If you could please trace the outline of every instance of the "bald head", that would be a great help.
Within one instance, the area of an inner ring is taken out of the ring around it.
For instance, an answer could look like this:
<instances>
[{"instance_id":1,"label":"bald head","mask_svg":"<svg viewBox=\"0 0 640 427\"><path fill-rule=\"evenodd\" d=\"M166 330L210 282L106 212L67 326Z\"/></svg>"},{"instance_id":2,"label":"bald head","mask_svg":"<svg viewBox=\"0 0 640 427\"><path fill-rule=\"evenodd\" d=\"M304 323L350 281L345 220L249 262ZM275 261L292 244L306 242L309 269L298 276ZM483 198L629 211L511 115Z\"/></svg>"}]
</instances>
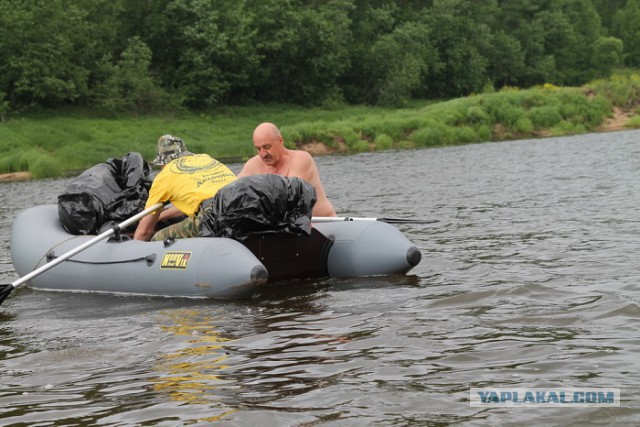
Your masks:
<instances>
[{"instance_id":1,"label":"bald head","mask_svg":"<svg viewBox=\"0 0 640 427\"><path fill-rule=\"evenodd\" d=\"M277 126L272 123L266 122L261 124L256 127L253 134L253 138L254 142L257 140L278 140L281 138L281 134Z\"/></svg>"},{"instance_id":2,"label":"bald head","mask_svg":"<svg viewBox=\"0 0 640 427\"><path fill-rule=\"evenodd\" d=\"M283 138L278 128L272 123L265 122L257 126L253 134L253 144L258 154L264 163L270 166L277 167L286 151L283 144Z\"/></svg>"}]
</instances>

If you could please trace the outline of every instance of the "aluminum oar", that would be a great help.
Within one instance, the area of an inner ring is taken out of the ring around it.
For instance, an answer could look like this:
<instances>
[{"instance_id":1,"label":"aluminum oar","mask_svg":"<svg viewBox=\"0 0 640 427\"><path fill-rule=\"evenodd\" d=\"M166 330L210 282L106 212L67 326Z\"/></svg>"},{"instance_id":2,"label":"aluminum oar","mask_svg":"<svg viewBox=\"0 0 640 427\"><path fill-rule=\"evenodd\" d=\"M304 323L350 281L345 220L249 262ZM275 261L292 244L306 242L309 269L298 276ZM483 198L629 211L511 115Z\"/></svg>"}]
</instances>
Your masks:
<instances>
[{"instance_id":1,"label":"aluminum oar","mask_svg":"<svg viewBox=\"0 0 640 427\"><path fill-rule=\"evenodd\" d=\"M389 218L357 217L312 217L311 222L321 223L322 222L332 222L355 221L375 221L384 222L392 224L412 223L419 224L429 224L438 222L438 220L412 219L393 218Z\"/></svg>"}]
</instances>

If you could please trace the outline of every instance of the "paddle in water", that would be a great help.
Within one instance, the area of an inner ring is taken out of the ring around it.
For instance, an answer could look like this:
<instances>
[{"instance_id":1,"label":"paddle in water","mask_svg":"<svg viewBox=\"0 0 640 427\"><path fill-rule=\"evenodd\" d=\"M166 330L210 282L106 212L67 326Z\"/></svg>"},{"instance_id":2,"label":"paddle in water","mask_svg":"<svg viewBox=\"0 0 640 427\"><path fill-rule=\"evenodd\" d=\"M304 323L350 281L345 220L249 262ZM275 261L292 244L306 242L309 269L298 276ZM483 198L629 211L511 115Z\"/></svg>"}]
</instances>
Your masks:
<instances>
[{"instance_id":1,"label":"paddle in water","mask_svg":"<svg viewBox=\"0 0 640 427\"><path fill-rule=\"evenodd\" d=\"M0 285L0 305L14 289L75 255L101 241L114 235L123 229L136 222L145 216L161 208L162 204L158 203L142 211L130 218L118 224L106 231L77 247L56 258L50 262L9 284L4 284Z\"/></svg>"}]
</instances>

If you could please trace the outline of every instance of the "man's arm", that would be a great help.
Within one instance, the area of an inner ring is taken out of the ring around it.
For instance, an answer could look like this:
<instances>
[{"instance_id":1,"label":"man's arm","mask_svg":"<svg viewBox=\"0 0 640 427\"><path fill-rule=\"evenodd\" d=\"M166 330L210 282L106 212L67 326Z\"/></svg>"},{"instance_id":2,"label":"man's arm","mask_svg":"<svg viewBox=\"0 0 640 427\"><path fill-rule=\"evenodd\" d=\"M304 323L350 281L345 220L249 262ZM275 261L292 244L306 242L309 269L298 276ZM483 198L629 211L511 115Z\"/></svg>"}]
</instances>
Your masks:
<instances>
[{"instance_id":1,"label":"man's arm","mask_svg":"<svg viewBox=\"0 0 640 427\"><path fill-rule=\"evenodd\" d=\"M296 158L292 159L292 166L290 176L295 176L305 180L311 184L316 190L317 201L312 212L314 216L336 216L335 210L332 204L326 195L325 191L321 182L317 166L312 156L308 153L304 151L297 151Z\"/></svg>"},{"instance_id":2,"label":"man's arm","mask_svg":"<svg viewBox=\"0 0 640 427\"><path fill-rule=\"evenodd\" d=\"M158 221L160 221L178 217L183 216L185 216L185 214L174 206L170 206L170 207L161 211Z\"/></svg>"},{"instance_id":3,"label":"man's arm","mask_svg":"<svg viewBox=\"0 0 640 427\"><path fill-rule=\"evenodd\" d=\"M139 223L134 234L134 239L137 240L149 241L153 235L155 231L155 227L157 222L160 215L160 210L158 210L142 218Z\"/></svg>"},{"instance_id":4,"label":"man's arm","mask_svg":"<svg viewBox=\"0 0 640 427\"><path fill-rule=\"evenodd\" d=\"M313 208L312 213L313 216L326 217L333 217L337 216L334 208L329 199L325 195L323 198L319 198Z\"/></svg>"}]
</instances>

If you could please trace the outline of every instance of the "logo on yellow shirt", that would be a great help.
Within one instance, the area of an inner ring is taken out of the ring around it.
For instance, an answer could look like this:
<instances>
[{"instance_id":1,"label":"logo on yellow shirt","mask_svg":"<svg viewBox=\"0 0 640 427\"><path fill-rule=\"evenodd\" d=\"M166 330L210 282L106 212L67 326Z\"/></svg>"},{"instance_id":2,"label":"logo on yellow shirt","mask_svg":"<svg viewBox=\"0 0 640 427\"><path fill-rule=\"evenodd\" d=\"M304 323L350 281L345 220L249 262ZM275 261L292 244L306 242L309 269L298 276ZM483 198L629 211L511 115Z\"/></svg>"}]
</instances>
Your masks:
<instances>
[{"instance_id":1,"label":"logo on yellow shirt","mask_svg":"<svg viewBox=\"0 0 640 427\"><path fill-rule=\"evenodd\" d=\"M207 155L203 154L195 155L182 157L175 160L170 163L170 171L176 174L186 174L209 173L223 166L218 160L214 159Z\"/></svg>"}]
</instances>

